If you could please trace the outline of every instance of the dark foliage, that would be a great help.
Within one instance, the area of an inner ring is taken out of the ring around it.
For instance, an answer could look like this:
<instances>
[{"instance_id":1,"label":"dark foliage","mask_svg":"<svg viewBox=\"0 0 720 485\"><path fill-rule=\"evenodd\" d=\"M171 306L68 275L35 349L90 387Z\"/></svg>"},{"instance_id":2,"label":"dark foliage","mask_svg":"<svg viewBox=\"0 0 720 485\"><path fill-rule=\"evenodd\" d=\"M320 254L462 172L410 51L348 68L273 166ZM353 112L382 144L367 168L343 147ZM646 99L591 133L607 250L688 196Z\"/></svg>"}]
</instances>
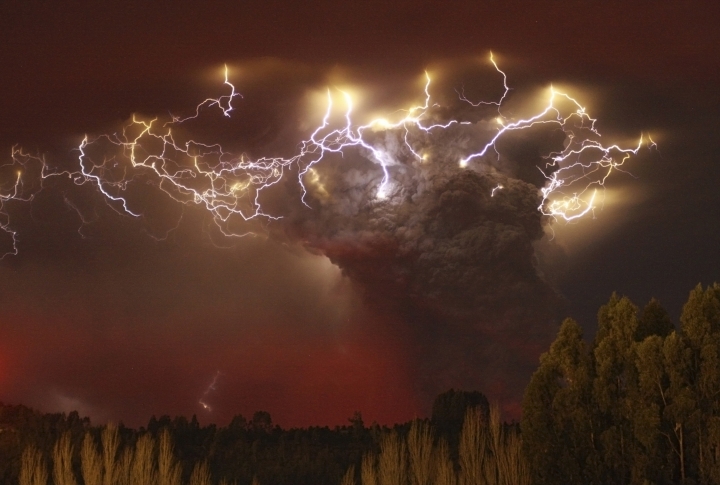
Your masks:
<instances>
[{"instance_id":1,"label":"dark foliage","mask_svg":"<svg viewBox=\"0 0 720 485\"><path fill-rule=\"evenodd\" d=\"M391 430L376 424L366 427L359 412L350 418L348 426L283 429L274 425L268 412L256 412L250 421L238 414L227 427L201 426L194 415L190 420L184 417L152 417L147 426L136 430L119 426L120 449L134 445L140 436L149 433L158 439L161 432L166 429L170 431L176 458L181 463L183 483L187 483L195 464L207 460L215 482L223 478L239 485L250 484L255 477L263 485L284 484L337 485L351 464L359 471L363 454L369 451L378 452L381 438ZM80 419L77 413L63 414L43 414L27 407L0 404L0 483L17 484L22 452L29 445L36 445L48 460L52 455L53 445L64 432L71 431L76 471L80 470L80 451L84 434L89 431L100 442L101 427L93 427L88 418ZM402 436L407 435L411 423L395 425L394 429Z\"/></svg>"},{"instance_id":2,"label":"dark foliage","mask_svg":"<svg viewBox=\"0 0 720 485\"><path fill-rule=\"evenodd\" d=\"M525 392L522 427L524 448L535 484L720 484L720 320L720 285L716 284L705 289L699 285L691 291L682 313L680 326L677 330L657 300L651 300L642 312L627 298L613 294L608 303L599 309L597 334L591 346L583 340L581 327L571 319L565 321L549 351L541 357L540 364Z\"/></svg>"}]
</instances>

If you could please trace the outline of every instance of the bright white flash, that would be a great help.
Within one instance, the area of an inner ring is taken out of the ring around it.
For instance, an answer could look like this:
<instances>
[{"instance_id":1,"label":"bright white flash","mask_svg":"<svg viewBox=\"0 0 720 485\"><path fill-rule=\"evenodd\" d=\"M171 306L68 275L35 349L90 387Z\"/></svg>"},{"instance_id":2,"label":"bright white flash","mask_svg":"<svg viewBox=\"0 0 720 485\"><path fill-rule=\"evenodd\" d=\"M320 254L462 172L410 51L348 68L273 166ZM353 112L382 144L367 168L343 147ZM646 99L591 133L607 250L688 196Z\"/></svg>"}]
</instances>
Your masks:
<instances>
[{"instance_id":1,"label":"bright white flash","mask_svg":"<svg viewBox=\"0 0 720 485\"><path fill-rule=\"evenodd\" d=\"M229 80L226 66L224 83L229 87L229 95L203 100L192 115L184 118L174 116L166 122L133 118L120 132L93 137L85 136L77 148L77 167L71 171L52 168L42 157L32 156L13 146L9 166L15 168L14 178L0 186L0 229L12 237L13 249L7 254L17 254L17 235L10 222L9 202L30 201L50 177L67 177L77 185L89 184L95 187L114 210L135 217L144 216L128 196L128 186L140 180L152 184L180 204L202 207L210 213L213 221L224 235L234 237L249 234L230 221L247 221L258 218L277 219L281 217L264 212L260 195L295 170L302 192L301 203L308 205L306 180L318 182L319 176L314 167L329 156L355 151L379 166L374 196L380 201L392 199L395 188L392 178L393 166L408 156L420 163L431 163L427 155L437 135L455 125L471 123L452 119L443 123L433 122L433 112L441 107L430 99L431 76L425 72L424 98L420 104L379 117L365 124L355 124L353 100L348 93L328 90L325 114L317 126L290 157L263 157L255 159L231 154L220 145L194 140L179 142L172 130L186 121L204 116L210 109L219 109L226 118L234 112L233 100L241 96ZM460 92L460 100L474 107L493 106L497 108L496 129L477 145L481 150L467 153L458 160L459 169L479 169L488 157L499 158L497 142L509 132L528 129L538 125L551 125L565 133L565 143L559 152L548 154L546 165L538 167L547 181L541 192L540 212L553 218L570 221L594 211L597 194L613 171L622 171L625 162L645 144L643 137L634 147L601 144L595 120L576 99L551 87L547 92L543 107L534 115L521 119L506 118L501 109L509 93L506 74L500 69L491 53L490 62L502 79L504 91L498 100L472 101ZM383 133L395 134L401 142L394 150L379 143ZM340 97L343 116L334 116L336 97ZM503 187L497 184L490 195L497 196ZM31 183L28 173L39 179ZM649 138L648 146L656 144Z\"/></svg>"}]
</instances>

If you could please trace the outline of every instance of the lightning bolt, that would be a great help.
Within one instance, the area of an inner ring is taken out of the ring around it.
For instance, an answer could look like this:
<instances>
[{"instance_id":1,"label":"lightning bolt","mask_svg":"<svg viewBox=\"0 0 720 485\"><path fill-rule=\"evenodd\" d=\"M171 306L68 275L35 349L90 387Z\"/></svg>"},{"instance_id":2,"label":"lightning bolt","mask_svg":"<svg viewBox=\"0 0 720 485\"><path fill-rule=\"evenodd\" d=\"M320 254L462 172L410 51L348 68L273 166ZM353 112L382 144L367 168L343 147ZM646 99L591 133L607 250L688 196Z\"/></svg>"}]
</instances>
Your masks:
<instances>
[{"instance_id":1,"label":"lightning bolt","mask_svg":"<svg viewBox=\"0 0 720 485\"><path fill-rule=\"evenodd\" d=\"M431 163L428 148L433 146L433 137L455 125L469 125L473 123L454 119L437 123L437 110L443 107L431 100L431 75L426 71L422 103L392 112L394 116L375 118L364 124L355 123L355 106L350 93L337 89L327 89L325 113L316 127L290 157L264 157L253 159L244 154L234 155L216 143L208 143L190 138L180 129L184 122L203 117L215 109L228 118L234 110L233 101L241 96L229 79L229 71L225 65L224 82L230 94L205 100L196 106L195 113L185 118L172 115L169 120L132 118L119 132L92 137L86 135L77 147L76 167L70 170L61 170L50 166L43 157L30 155L13 146L10 163L1 166L16 174L0 187L0 229L12 237L12 249L5 255L18 253L18 235L11 222L11 205L16 202L30 202L49 178L68 178L76 185L93 185L103 197L107 205L117 212L135 218L143 218L141 207L128 196L128 187L139 182L150 183L162 191L172 200L184 206L199 206L206 210L221 233L228 237L240 237L255 233L251 230L238 230L233 221L276 220L283 217L263 211L261 194L295 170L302 193L300 202L308 206L308 184L328 195L316 166L331 155L341 157L353 149L378 165L381 172L374 196L379 203L390 202L395 193L391 167L413 160L419 163ZM543 107L534 115L520 119L507 118L501 111L510 91L506 74L499 67L491 52L489 62L502 78L504 90L498 100L472 101L462 92L458 93L459 100L474 108L497 107L497 128L476 152L467 153L458 160L458 170L480 168L489 157L500 158L497 142L510 132L526 130L539 125L551 125L566 134L562 150L547 155L545 165L538 168L546 180L538 210L554 220L572 221L594 211L599 195L612 173L623 172L625 163L644 146L657 148L652 138L641 137L636 146L603 145L595 120L575 98L550 86ZM378 134L397 134L402 141L402 149L389 149L378 142ZM341 116L335 115L338 98L343 109ZM504 187L497 185L490 194L494 197ZM35 174L36 182L28 183L29 173Z\"/></svg>"},{"instance_id":2,"label":"lightning bolt","mask_svg":"<svg viewBox=\"0 0 720 485\"><path fill-rule=\"evenodd\" d=\"M208 386L204 392L202 396L197 402L202 406L204 410L209 411L207 412L212 413L212 409L211 405L207 403L207 398L210 393L216 390L217 381L221 374L219 370L217 370L211 382Z\"/></svg>"}]
</instances>

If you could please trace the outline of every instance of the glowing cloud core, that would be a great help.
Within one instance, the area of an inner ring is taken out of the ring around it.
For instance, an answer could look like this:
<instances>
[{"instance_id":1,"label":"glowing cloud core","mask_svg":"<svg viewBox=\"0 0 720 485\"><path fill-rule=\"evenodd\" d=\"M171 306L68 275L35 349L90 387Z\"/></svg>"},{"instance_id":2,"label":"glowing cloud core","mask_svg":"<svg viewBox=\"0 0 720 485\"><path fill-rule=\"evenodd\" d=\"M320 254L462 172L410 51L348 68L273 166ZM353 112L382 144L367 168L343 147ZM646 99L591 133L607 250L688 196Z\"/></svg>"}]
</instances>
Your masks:
<instances>
[{"instance_id":1,"label":"glowing cloud core","mask_svg":"<svg viewBox=\"0 0 720 485\"><path fill-rule=\"evenodd\" d=\"M432 101L430 75L426 72L423 103L376 118L365 124L354 123L355 104L349 92L327 89L325 114L315 128L291 156L250 158L229 153L221 145L193 139L183 130L183 123L201 117L210 109L219 109L226 118L234 114L233 103L240 95L229 79L226 67L224 80L230 94L202 101L191 116L145 120L135 116L119 132L97 136L85 136L78 147L75 169L61 169L51 166L41 157L31 155L16 147L12 149L10 163L5 165L4 182L0 188L0 228L12 237L13 247L7 254L17 254L17 234L11 223L8 201L31 201L49 178L66 177L77 185L89 184L96 188L111 208L124 215L140 218L144 214L133 201L128 189L132 184L149 183L180 204L204 207L222 233L229 237L245 236L253 231L230 221L248 221L259 218L274 220L283 216L266 212L261 199L262 192L294 173L302 190L301 203L307 204L308 186L331 197L314 167L332 155L339 157L353 150L379 166L379 180L374 190L376 200L389 203L396 191L391 168L409 157L419 163L433 163L432 150L435 137L455 125L473 125L469 121L442 119L437 113L444 107ZM623 169L625 162L646 143L642 136L633 148L601 143L595 120L576 99L551 87L547 90L542 110L524 119L509 118L502 113L509 91L506 75L490 55L490 62L502 79L504 91L498 100L472 102L462 93L458 100L473 109L493 108L496 127L481 144L481 150L466 153L456 161L458 169L477 169L492 158L499 159L498 141L510 132L524 130L540 125L552 125L566 136L562 150L545 155L546 165L537 167L546 180L538 209L543 214L558 220L572 221L594 211L601 190L612 173ZM396 149L376 141L384 132L393 134L403 141ZM499 184L492 191L492 197L504 188ZM336 115L336 104L340 107L342 115Z\"/></svg>"}]
</instances>

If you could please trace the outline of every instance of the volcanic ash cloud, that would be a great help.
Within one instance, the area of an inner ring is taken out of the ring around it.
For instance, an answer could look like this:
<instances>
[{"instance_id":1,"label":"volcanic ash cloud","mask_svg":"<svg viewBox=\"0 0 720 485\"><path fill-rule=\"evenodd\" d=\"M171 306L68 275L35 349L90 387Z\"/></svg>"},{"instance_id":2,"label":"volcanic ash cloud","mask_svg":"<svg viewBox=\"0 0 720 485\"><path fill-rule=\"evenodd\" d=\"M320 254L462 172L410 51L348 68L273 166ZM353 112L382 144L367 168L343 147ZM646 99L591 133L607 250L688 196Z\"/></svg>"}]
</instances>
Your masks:
<instances>
[{"instance_id":1,"label":"volcanic ash cloud","mask_svg":"<svg viewBox=\"0 0 720 485\"><path fill-rule=\"evenodd\" d=\"M281 224L286 235L300 242L311 251L323 253L360 287L370 305L395 315L411 334L416 362L418 391L428 399L452 386L480 390L508 405L519 400L526 379L553 331L560 298L538 271L533 243L542 238L547 220L538 209L542 199L535 172L526 168L541 161L535 149L548 132L518 142L531 146L512 159L497 158L488 163L462 168L456 163L472 135L487 123L449 128L440 142L428 147L423 161L409 155L402 142L403 132L387 135L376 143L395 163L389 167L388 195L378 198L378 187L384 175L372 154L362 151L317 165L315 174L307 184L309 209L299 205ZM532 174L535 180L526 181L519 178L521 173Z\"/></svg>"}]
</instances>

